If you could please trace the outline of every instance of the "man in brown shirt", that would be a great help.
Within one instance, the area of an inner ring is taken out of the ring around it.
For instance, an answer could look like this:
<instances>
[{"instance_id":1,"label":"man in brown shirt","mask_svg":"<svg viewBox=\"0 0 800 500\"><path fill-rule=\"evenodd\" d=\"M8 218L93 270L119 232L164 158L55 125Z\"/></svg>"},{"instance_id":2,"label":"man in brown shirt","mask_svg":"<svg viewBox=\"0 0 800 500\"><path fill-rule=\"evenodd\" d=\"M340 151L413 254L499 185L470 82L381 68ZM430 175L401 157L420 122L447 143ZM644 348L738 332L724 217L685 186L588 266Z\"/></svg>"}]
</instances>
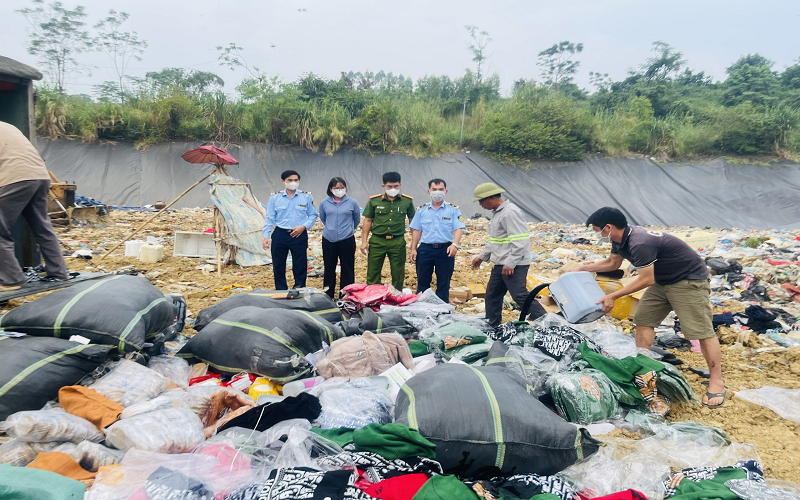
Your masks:
<instances>
[{"instance_id":1,"label":"man in brown shirt","mask_svg":"<svg viewBox=\"0 0 800 500\"><path fill-rule=\"evenodd\" d=\"M20 217L24 217L33 232L45 262L45 269L48 276L60 279L68 279L68 272L59 245L58 239L54 231L47 212L47 198L49 190L50 178L44 162L31 142L13 125L0 121L0 291L18 289L27 282L26 277L15 257L14 242L12 238L12 228Z\"/></svg>"}]
</instances>

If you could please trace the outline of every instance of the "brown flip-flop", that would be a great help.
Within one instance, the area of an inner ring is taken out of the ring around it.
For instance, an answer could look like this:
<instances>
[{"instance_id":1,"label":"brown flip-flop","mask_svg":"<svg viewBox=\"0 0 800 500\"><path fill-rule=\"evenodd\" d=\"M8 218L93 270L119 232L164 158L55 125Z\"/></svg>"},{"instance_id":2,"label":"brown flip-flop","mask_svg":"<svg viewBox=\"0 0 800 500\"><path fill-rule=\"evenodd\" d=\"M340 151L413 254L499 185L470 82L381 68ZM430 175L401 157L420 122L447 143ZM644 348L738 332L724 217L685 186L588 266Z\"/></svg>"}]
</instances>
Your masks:
<instances>
[{"instance_id":1,"label":"brown flip-flop","mask_svg":"<svg viewBox=\"0 0 800 500\"><path fill-rule=\"evenodd\" d=\"M727 395L727 391L721 393L714 393L706 392L706 397L708 401L715 398L722 397L723 401L716 405L710 405L705 402L701 403L708 408L715 409L721 407L725 403Z\"/></svg>"}]
</instances>

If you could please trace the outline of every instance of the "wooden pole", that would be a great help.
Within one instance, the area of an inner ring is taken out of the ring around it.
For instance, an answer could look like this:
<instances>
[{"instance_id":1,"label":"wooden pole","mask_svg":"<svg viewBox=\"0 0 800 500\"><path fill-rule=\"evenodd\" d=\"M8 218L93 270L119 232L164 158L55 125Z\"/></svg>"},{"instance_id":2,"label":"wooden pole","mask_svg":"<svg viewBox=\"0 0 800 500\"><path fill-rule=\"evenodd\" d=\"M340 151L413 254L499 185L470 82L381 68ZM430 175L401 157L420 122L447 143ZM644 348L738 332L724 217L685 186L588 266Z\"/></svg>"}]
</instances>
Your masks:
<instances>
[{"instance_id":1,"label":"wooden pole","mask_svg":"<svg viewBox=\"0 0 800 500\"><path fill-rule=\"evenodd\" d=\"M204 177L199 180L187 189L171 202L158 212L148 219L119 243L102 256L99 259L103 259L109 255L115 250L135 235L156 218L163 212L172 206L191 190L212 175L217 170L215 169Z\"/></svg>"}]
</instances>

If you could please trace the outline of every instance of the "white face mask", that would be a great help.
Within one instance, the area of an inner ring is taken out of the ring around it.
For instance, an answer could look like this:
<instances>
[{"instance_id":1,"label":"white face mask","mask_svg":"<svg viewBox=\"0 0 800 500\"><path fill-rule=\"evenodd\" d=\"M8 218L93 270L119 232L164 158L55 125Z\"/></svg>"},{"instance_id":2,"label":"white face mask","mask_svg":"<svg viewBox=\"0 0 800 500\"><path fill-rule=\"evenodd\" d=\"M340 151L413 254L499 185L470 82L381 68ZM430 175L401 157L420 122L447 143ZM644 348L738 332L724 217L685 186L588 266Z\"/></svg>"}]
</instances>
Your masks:
<instances>
[{"instance_id":1,"label":"white face mask","mask_svg":"<svg viewBox=\"0 0 800 500\"><path fill-rule=\"evenodd\" d=\"M436 190L438 191L430 191L430 197L432 201L436 203L443 202L445 197L445 191L440 191Z\"/></svg>"},{"instance_id":2,"label":"white face mask","mask_svg":"<svg viewBox=\"0 0 800 500\"><path fill-rule=\"evenodd\" d=\"M343 189L332 189L331 191L334 197L338 197L339 198L343 197L346 193L346 189L342 188Z\"/></svg>"},{"instance_id":3,"label":"white face mask","mask_svg":"<svg viewBox=\"0 0 800 500\"><path fill-rule=\"evenodd\" d=\"M386 189L386 194L387 194L391 197L397 197L400 193L400 189Z\"/></svg>"},{"instance_id":4,"label":"white face mask","mask_svg":"<svg viewBox=\"0 0 800 500\"><path fill-rule=\"evenodd\" d=\"M604 227L601 231L595 232L599 239L598 244L601 244L610 243L610 232L608 236L603 236L602 234L605 229Z\"/></svg>"},{"instance_id":5,"label":"white face mask","mask_svg":"<svg viewBox=\"0 0 800 500\"><path fill-rule=\"evenodd\" d=\"M285 188L289 190L293 190L296 191L299 187L299 182L286 182L285 184Z\"/></svg>"}]
</instances>

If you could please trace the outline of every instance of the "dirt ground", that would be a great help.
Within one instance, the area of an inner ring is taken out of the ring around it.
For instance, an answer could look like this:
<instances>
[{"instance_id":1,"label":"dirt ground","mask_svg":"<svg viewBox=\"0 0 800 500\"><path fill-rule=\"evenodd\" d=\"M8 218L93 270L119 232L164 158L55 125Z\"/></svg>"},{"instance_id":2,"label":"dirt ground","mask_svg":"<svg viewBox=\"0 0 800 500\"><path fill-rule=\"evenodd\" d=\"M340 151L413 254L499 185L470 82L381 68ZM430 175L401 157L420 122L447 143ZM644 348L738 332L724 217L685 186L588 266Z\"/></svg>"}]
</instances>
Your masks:
<instances>
[{"instance_id":1,"label":"dirt ground","mask_svg":"<svg viewBox=\"0 0 800 500\"><path fill-rule=\"evenodd\" d=\"M723 345L723 365L726 384L733 395L721 409L712 410L701 406L674 405L668 419L672 421L691 420L718 427L726 431L734 441L757 445L767 477L795 481L800 467L800 424L785 420L772 411L736 398L735 391L770 385L793 389L800 388L800 348L774 348L758 353L750 347L760 348L766 345L754 339L742 346ZM166 256L163 262L146 264L132 257L123 256L124 246L103 260L97 255L89 262L68 258L68 266L74 271L117 270L126 266L141 270L163 292L181 292L186 299L190 314L195 315L202 309L238 291L220 290L232 284L273 289L272 267L242 268L236 265L225 266L221 276L206 269L213 269L199 259L171 256L173 231L204 231L212 226L212 213L210 209L186 209L165 214L149 225L137 238L152 236L162 239ZM62 241L72 249L86 248L104 253L123 238L151 213L114 211L106 228L82 227L57 230ZM452 287L488 282L489 268L486 264L476 272L468 264L484 245L487 219L468 220L452 281ZM590 258L593 252L603 253L598 246L576 245L560 241L561 236L558 224L532 224L532 250L541 257L531 267L531 273L554 276L561 264L547 261L547 254L558 247L575 250ZM319 223L310 232L310 264L320 276L308 278L308 286L322 288L321 227ZM705 365L702 355L689 352L675 352L684 362L681 368L700 399L705 390L700 377L688 371L688 367ZM405 287L416 290L416 278L413 264L406 263ZM364 282L366 273L366 257L359 255L356 260L356 280ZM737 312L745 306L736 302L719 306L720 310ZM475 314L474 304L458 304L457 308ZM504 311L504 320L516 319L518 312ZM34 300L36 296L12 301L8 307L14 307L26 300ZM384 281L389 282L388 261L383 270ZM632 326L629 321L617 322L626 329ZM726 337L723 330L722 338L732 343L736 338Z\"/></svg>"}]
</instances>

